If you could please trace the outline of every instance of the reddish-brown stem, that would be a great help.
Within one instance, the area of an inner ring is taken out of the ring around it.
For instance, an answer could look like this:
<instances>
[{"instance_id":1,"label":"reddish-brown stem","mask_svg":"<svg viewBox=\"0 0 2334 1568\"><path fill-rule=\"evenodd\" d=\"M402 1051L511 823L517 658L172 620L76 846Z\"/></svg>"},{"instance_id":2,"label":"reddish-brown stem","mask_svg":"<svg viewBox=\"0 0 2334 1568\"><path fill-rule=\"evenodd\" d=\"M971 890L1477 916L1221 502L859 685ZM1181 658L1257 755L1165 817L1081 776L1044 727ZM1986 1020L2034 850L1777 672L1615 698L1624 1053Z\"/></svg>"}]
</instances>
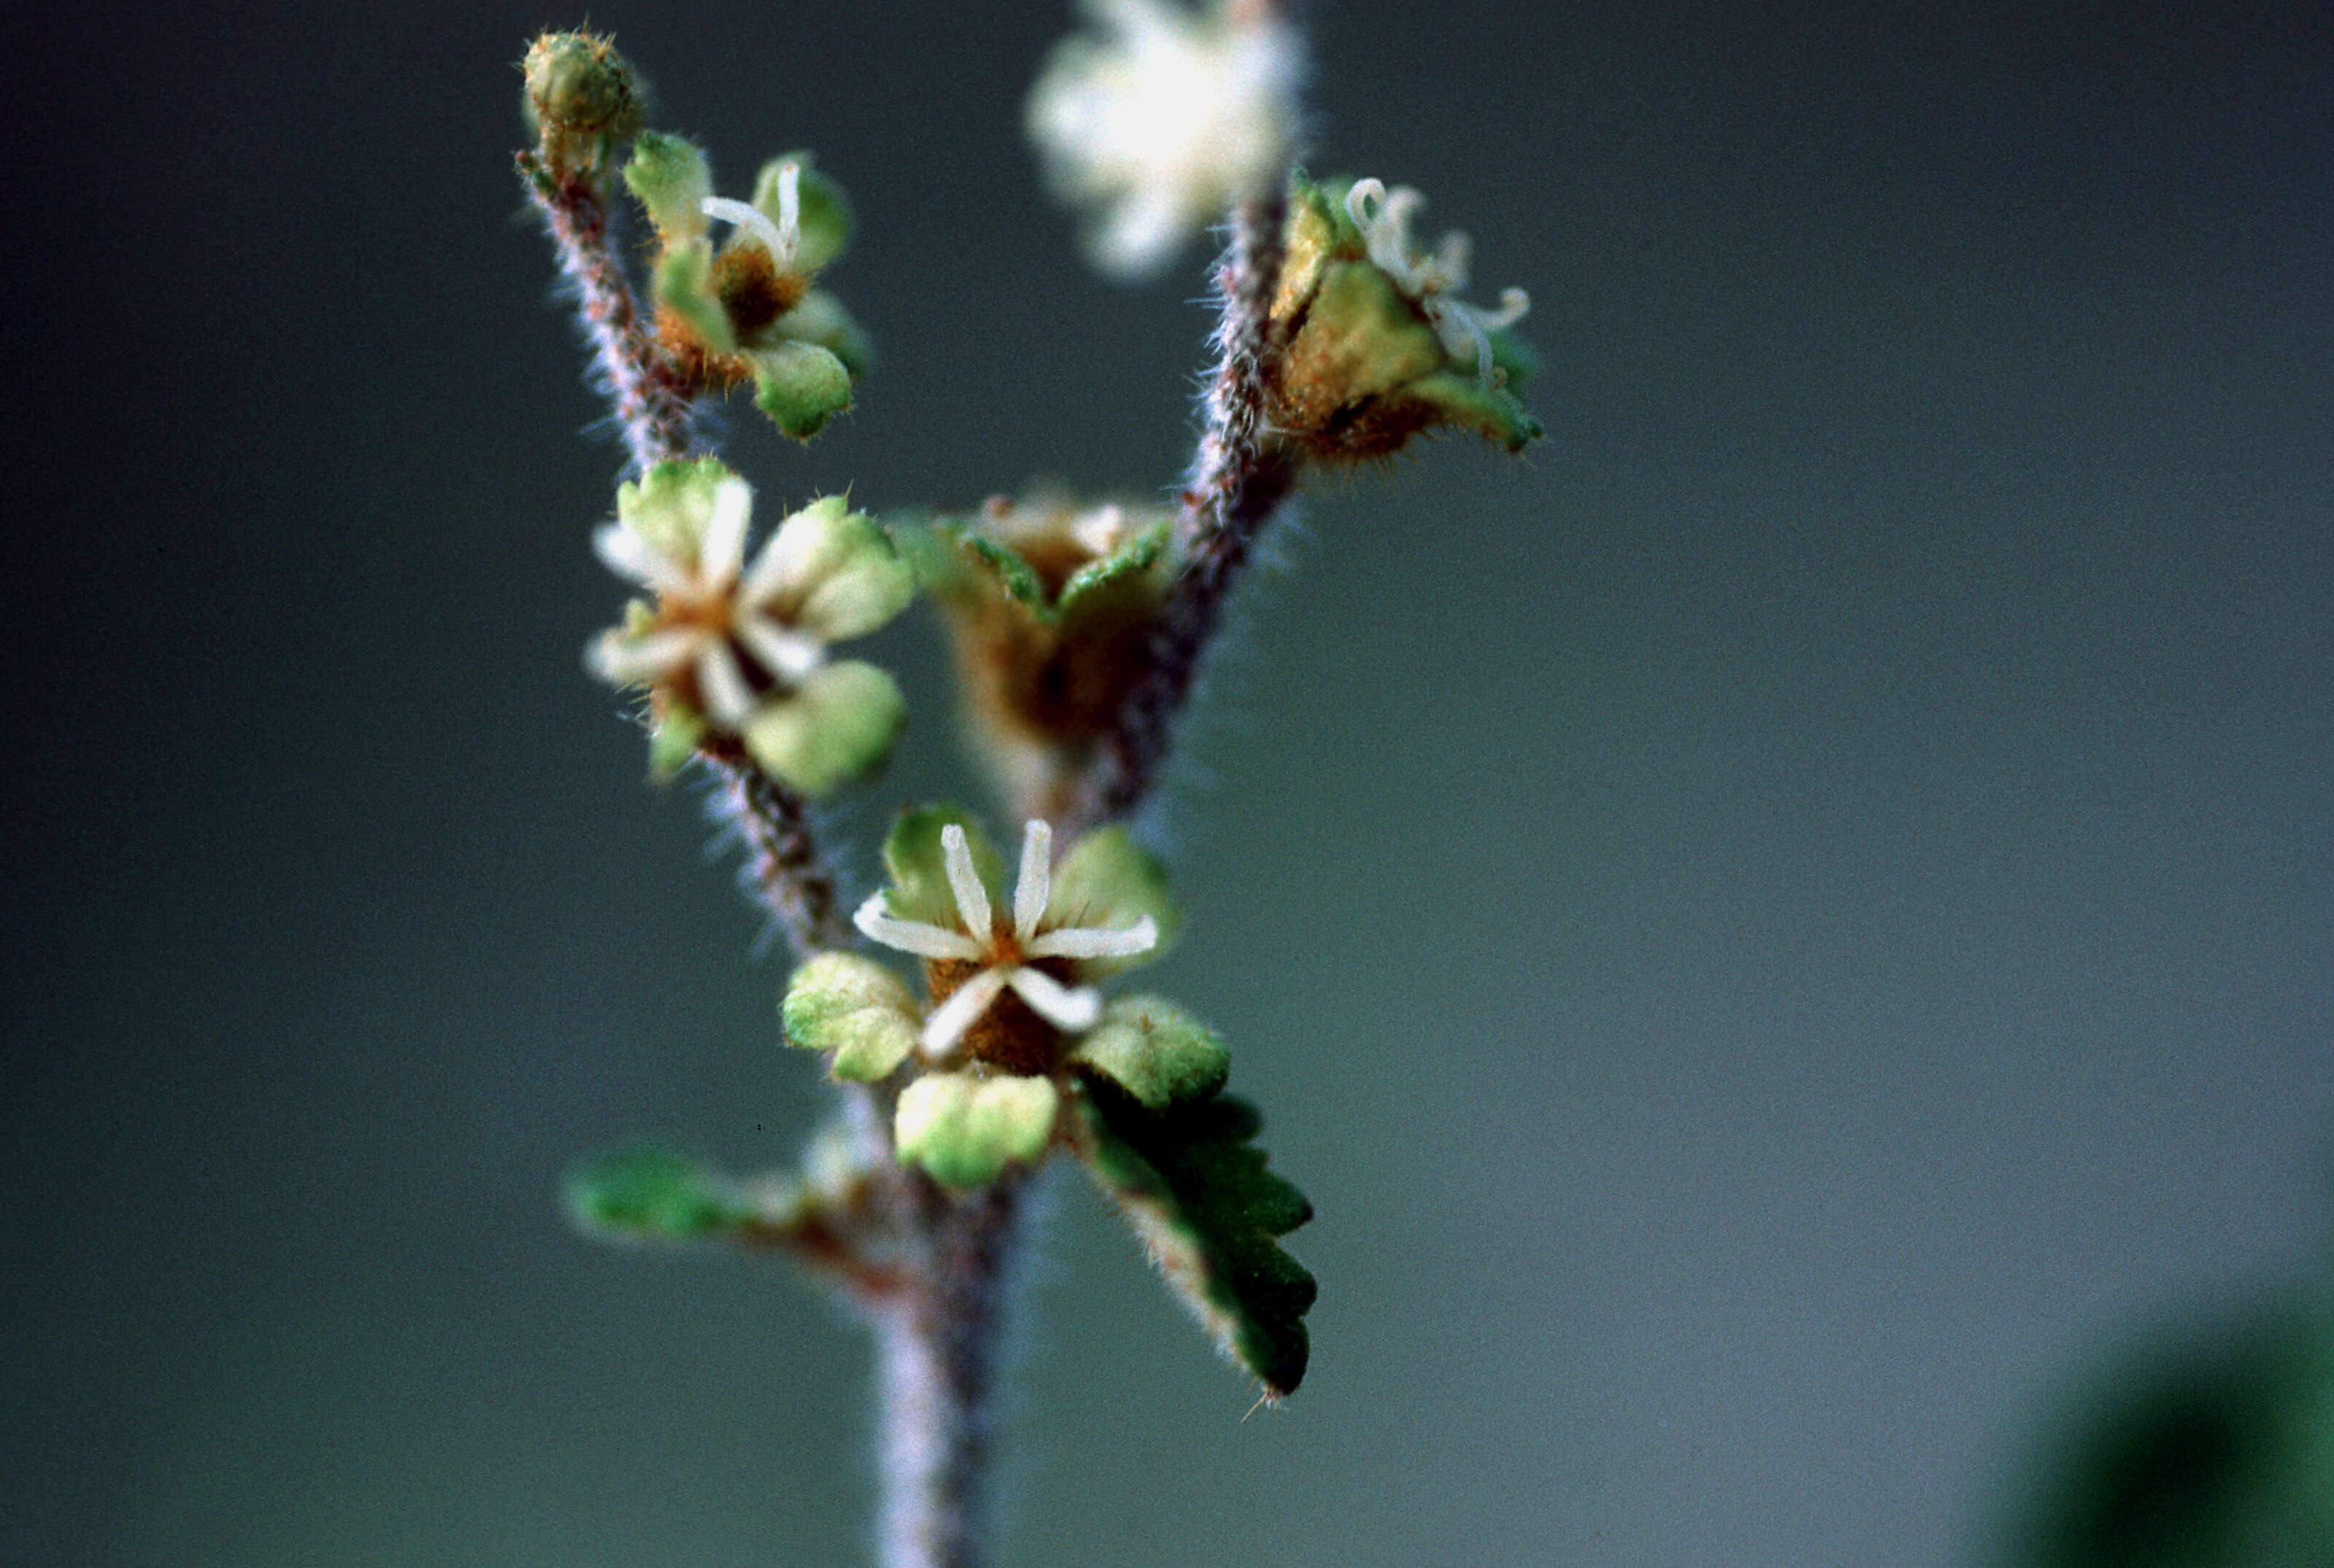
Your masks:
<instances>
[{"instance_id":1,"label":"reddish-brown stem","mask_svg":"<svg viewBox=\"0 0 2334 1568\"><path fill-rule=\"evenodd\" d=\"M632 291L609 245L607 209L601 185L579 170L555 173L536 153L519 154L521 178L551 237L562 275L574 293L579 318L592 343L595 365L614 409L634 470L644 473L658 462L688 456L693 447L693 394L685 380L642 325Z\"/></svg>"}]
</instances>

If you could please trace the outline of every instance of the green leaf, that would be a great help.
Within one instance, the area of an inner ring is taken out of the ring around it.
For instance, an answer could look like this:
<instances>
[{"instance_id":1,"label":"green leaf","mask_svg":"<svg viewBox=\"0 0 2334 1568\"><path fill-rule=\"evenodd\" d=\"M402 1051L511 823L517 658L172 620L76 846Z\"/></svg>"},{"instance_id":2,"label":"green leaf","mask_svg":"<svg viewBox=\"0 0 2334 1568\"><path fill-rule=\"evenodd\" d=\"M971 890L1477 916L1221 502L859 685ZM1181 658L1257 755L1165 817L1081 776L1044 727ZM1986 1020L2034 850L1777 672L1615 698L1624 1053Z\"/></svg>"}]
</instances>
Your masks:
<instances>
[{"instance_id":1,"label":"green leaf","mask_svg":"<svg viewBox=\"0 0 2334 1568\"><path fill-rule=\"evenodd\" d=\"M887 967L851 953L824 953L795 970L782 1005L783 1025L789 1044L833 1054L831 1072L839 1080L871 1082L888 1076L907 1057L918 1040L918 1009L905 984Z\"/></svg>"},{"instance_id":2,"label":"green leaf","mask_svg":"<svg viewBox=\"0 0 2334 1568\"><path fill-rule=\"evenodd\" d=\"M565 1184L568 1209L581 1227L615 1238L667 1241L695 1240L741 1223L751 1217L731 1198L719 1178L690 1158L659 1146L632 1146L596 1157L571 1171Z\"/></svg>"},{"instance_id":3,"label":"green leaf","mask_svg":"<svg viewBox=\"0 0 2334 1568\"><path fill-rule=\"evenodd\" d=\"M995 905L1004 880L1003 861L969 814L958 807L942 804L910 809L900 813L887 837L882 854L892 884L886 891L887 911L896 919L919 921L950 929L961 929L961 919L946 871L942 836L944 829L951 824L964 828L972 861Z\"/></svg>"},{"instance_id":4,"label":"green leaf","mask_svg":"<svg viewBox=\"0 0 2334 1568\"><path fill-rule=\"evenodd\" d=\"M1274 1400L1295 1391L1306 1371L1309 1347L1303 1318L1318 1292L1314 1277L1274 1241L1311 1218L1312 1207L1294 1186L1267 1169L1264 1153L1250 1145L1262 1120L1248 1103L1228 1096L1173 1103L1154 1112L1106 1080L1089 1077L1083 1085L1081 1151L1095 1178L1133 1225L1163 1276L1207 1329L1223 1352L1256 1376Z\"/></svg>"},{"instance_id":5,"label":"green leaf","mask_svg":"<svg viewBox=\"0 0 2334 1568\"><path fill-rule=\"evenodd\" d=\"M1071 1064L1100 1073L1153 1111L1162 1111L1173 1101L1202 1101L1220 1092L1229 1073L1229 1052L1218 1035L1184 1012L1158 998L1139 996L1110 1004L1099 1025L1082 1037L1070 1056Z\"/></svg>"}]
</instances>

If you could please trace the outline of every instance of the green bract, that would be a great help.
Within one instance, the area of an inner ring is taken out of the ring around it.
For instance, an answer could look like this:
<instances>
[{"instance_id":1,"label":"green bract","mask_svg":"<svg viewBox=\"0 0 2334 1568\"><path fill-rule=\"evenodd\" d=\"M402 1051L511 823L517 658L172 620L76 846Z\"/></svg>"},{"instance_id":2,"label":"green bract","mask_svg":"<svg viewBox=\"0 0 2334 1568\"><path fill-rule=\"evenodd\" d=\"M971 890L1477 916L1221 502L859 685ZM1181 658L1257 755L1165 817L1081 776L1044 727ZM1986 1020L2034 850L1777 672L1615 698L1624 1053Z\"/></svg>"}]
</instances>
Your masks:
<instances>
[{"instance_id":1,"label":"green bract","mask_svg":"<svg viewBox=\"0 0 2334 1568\"><path fill-rule=\"evenodd\" d=\"M702 149L685 139L653 130L640 133L622 173L626 186L641 203L667 246L706 236L709 226L699 204L713 193L709 168Z\"/></svg>"},{"instance_id":2,"label":"green bract","mask_svg":"<svg viewBox=\"0 0 2334 1568\"><path fill-rule=\"evenodd\" d=\"M828 952L796 968L781 1007L786 1038L796 1046L831 1053L830 1072L839 1080L870 1082L887 1076L914 1050L921 1013L906 985L888 967L855 955Z\"/></svg>"},{"instance_id":3,"label":"green bract","mask_svg":"<svg viewBox=\"0 0 2334 1568\"><path fill-rule=\"evenodd\" d=\"M1063 804L1058 793L1080 772L1123 708L1127 691L1148 666L1154 614L1173 577L1169 517L1161 509L1080 505L1063 495L1043 493L1019 503L994 500L978 518L945 518L902 532L902 545L945 613L960 670L970 731L1008 793L1033 814L1052 814Z\"/></svg>"},{"instance_id":4,"label":"green bract","mask_svg":"<svg viewBox=\"0 0 2334 1568\"><path fill-rule=\"evenodd\" d=\"M1099 1026L1083 1037L1068 1057L1072 1065L1102 1074L1151 1111L1163 1110L1171 1101L1202 1100L1221 1091L1229 1076L1229 1051L1215 1034L1181 1010L1155 997L1125 998L1109 1005Z\"/></svg>"},{"instance_id":5,"label":"green bract","mask_svg":"<svg viewBox=\"0 0 2334 1568\"><path fill-rule=\"evenodd\" d=\"M1312 457L1333 460L1386 457L1415 436L1446 427L1471 430L1514 453L1542 434L1541 426L1523 408L1513 391L1529 369L1529 357L1503 328L1523 313L1522 292L1510 290L1500 310L1488 311L1455 298L1464 281L1465 241L1452 235L1433 257L1412 252L1406 219L1422 201L1413 190L1386 194L1375 182L1316 184L1299 176L1292 181L1287 256L1270 313L1286 343L1268 409L1272 426ZM1355 219L1354 206L1369 214L1369 227Z\"/></svg>"},{"instance_id":6,"label":"green bract","mask_svg":"<svg viewBox=\"0 0 2334 1568\"><path fill-rule=\"evenodd\" d=\"M902 1092L895 1123L896 1146L902 1160L921 1165L937 1180L950 1187L969 1187L993 1180L1008 1162L1034 1160L1047 1147L1059 1096L1053 1083L1045 1078L1011 1075L979 1078L968 1073L942 1073L921 1077Z\"/></svg>"},{"instance_id":7,"label":"green bract","mask_svg":"<svg viewBox=\"0 0 2334 1568\"><path fill-rule=\"evenodd\" d=\"M736 736L761 766L799 791L820 795L866 771L885 756L904 717L904 701L889 674L863 663L826 661L826 644L870 633L895 616L913 598L913 576L881 528L835 497L819 499L784 520L748 566L745 560L751 489L715 459L661 464L619 495L619 519L594 540L607 564L655 592L654 601L638 601L590 652L596 672L617 685L650 685L655 698L653 759L668 769L717 736Z\"/></svg>"}]
</instances>

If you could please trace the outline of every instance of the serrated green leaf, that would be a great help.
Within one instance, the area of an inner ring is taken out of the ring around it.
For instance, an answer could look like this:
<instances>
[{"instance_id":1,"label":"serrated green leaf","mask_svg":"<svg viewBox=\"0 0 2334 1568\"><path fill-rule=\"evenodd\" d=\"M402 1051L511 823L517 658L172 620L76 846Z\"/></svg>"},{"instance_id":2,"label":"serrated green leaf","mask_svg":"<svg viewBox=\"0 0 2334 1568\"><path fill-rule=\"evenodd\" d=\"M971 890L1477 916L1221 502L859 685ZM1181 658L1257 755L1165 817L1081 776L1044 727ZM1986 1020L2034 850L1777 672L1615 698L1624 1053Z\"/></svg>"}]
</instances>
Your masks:
<instances>
[{"instance_id":1,"label":"serrated green leaf","mask_svg":"<svg viewBox=\"0 0 2334 1568\"><path fill-rule=\"evenodd\" d=\"M677 1241L694 1240L740 1223L747 1216L729 1198L719 1179L699 1163L671 1150L655 1146L634 1146L595 1157L571 1171L565 1184L568 1209L577 1223L585 1229L624 1239Z\"/></svg>"},{"instance_id":2,"label":"serrated green leaf","mask_svg":"<svg viewBox=\"0 0 2334 1568\"><path fill-rule=\"evenodd\" d=\"M1262 1120L1248 1103L1227 1096L1175 1102L1155 1112L1106 1082L1088 1078L1081 1098L1082 1153L1095 1178L1133 1226L1162 1275L1226 1353L1257 1377L1273 1400L1293 1393L1306 1371L1310 1342L1302 1319L1318 1294L1316 1281L1275 1239L1309 1220L1312 1207L1294 1186L1267 1169L1265 1154L1250 1145Z\"/></svg>"}]
</instances>

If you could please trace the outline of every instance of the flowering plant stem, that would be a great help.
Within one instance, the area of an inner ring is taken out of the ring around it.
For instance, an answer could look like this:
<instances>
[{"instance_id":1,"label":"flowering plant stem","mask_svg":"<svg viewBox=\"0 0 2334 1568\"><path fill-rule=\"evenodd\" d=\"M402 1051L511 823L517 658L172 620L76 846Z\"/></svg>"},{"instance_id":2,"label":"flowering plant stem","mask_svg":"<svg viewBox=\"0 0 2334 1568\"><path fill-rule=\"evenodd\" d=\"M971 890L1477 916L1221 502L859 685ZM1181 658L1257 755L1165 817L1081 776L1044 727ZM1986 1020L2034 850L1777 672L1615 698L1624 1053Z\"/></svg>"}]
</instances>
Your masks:
<instances>
[{"instance_id":1,"label":"flowering plant stem","mask_svg":"<svg viewBox=\"0 0 2334 1568\"><path fill-rule=\"evenodd\" d=\"M1223 313L1214 339L1219 362L1205 402L1206 422L1176 525L1187 563L1160 611L1146 664L1104 736L1063 825L1066 838L1130 813L1148 794L1169 747L1175 718L1189 698L1207 649L1221 622L1222 610L1257 538L1296 487L1297 455L1272 436L1262 416L1275 352L1269 311L1284 261L1285 197L1274 194L1244 199L1234 207L1230 243L1216 275Z\"/></svg>"}]
</instances>

